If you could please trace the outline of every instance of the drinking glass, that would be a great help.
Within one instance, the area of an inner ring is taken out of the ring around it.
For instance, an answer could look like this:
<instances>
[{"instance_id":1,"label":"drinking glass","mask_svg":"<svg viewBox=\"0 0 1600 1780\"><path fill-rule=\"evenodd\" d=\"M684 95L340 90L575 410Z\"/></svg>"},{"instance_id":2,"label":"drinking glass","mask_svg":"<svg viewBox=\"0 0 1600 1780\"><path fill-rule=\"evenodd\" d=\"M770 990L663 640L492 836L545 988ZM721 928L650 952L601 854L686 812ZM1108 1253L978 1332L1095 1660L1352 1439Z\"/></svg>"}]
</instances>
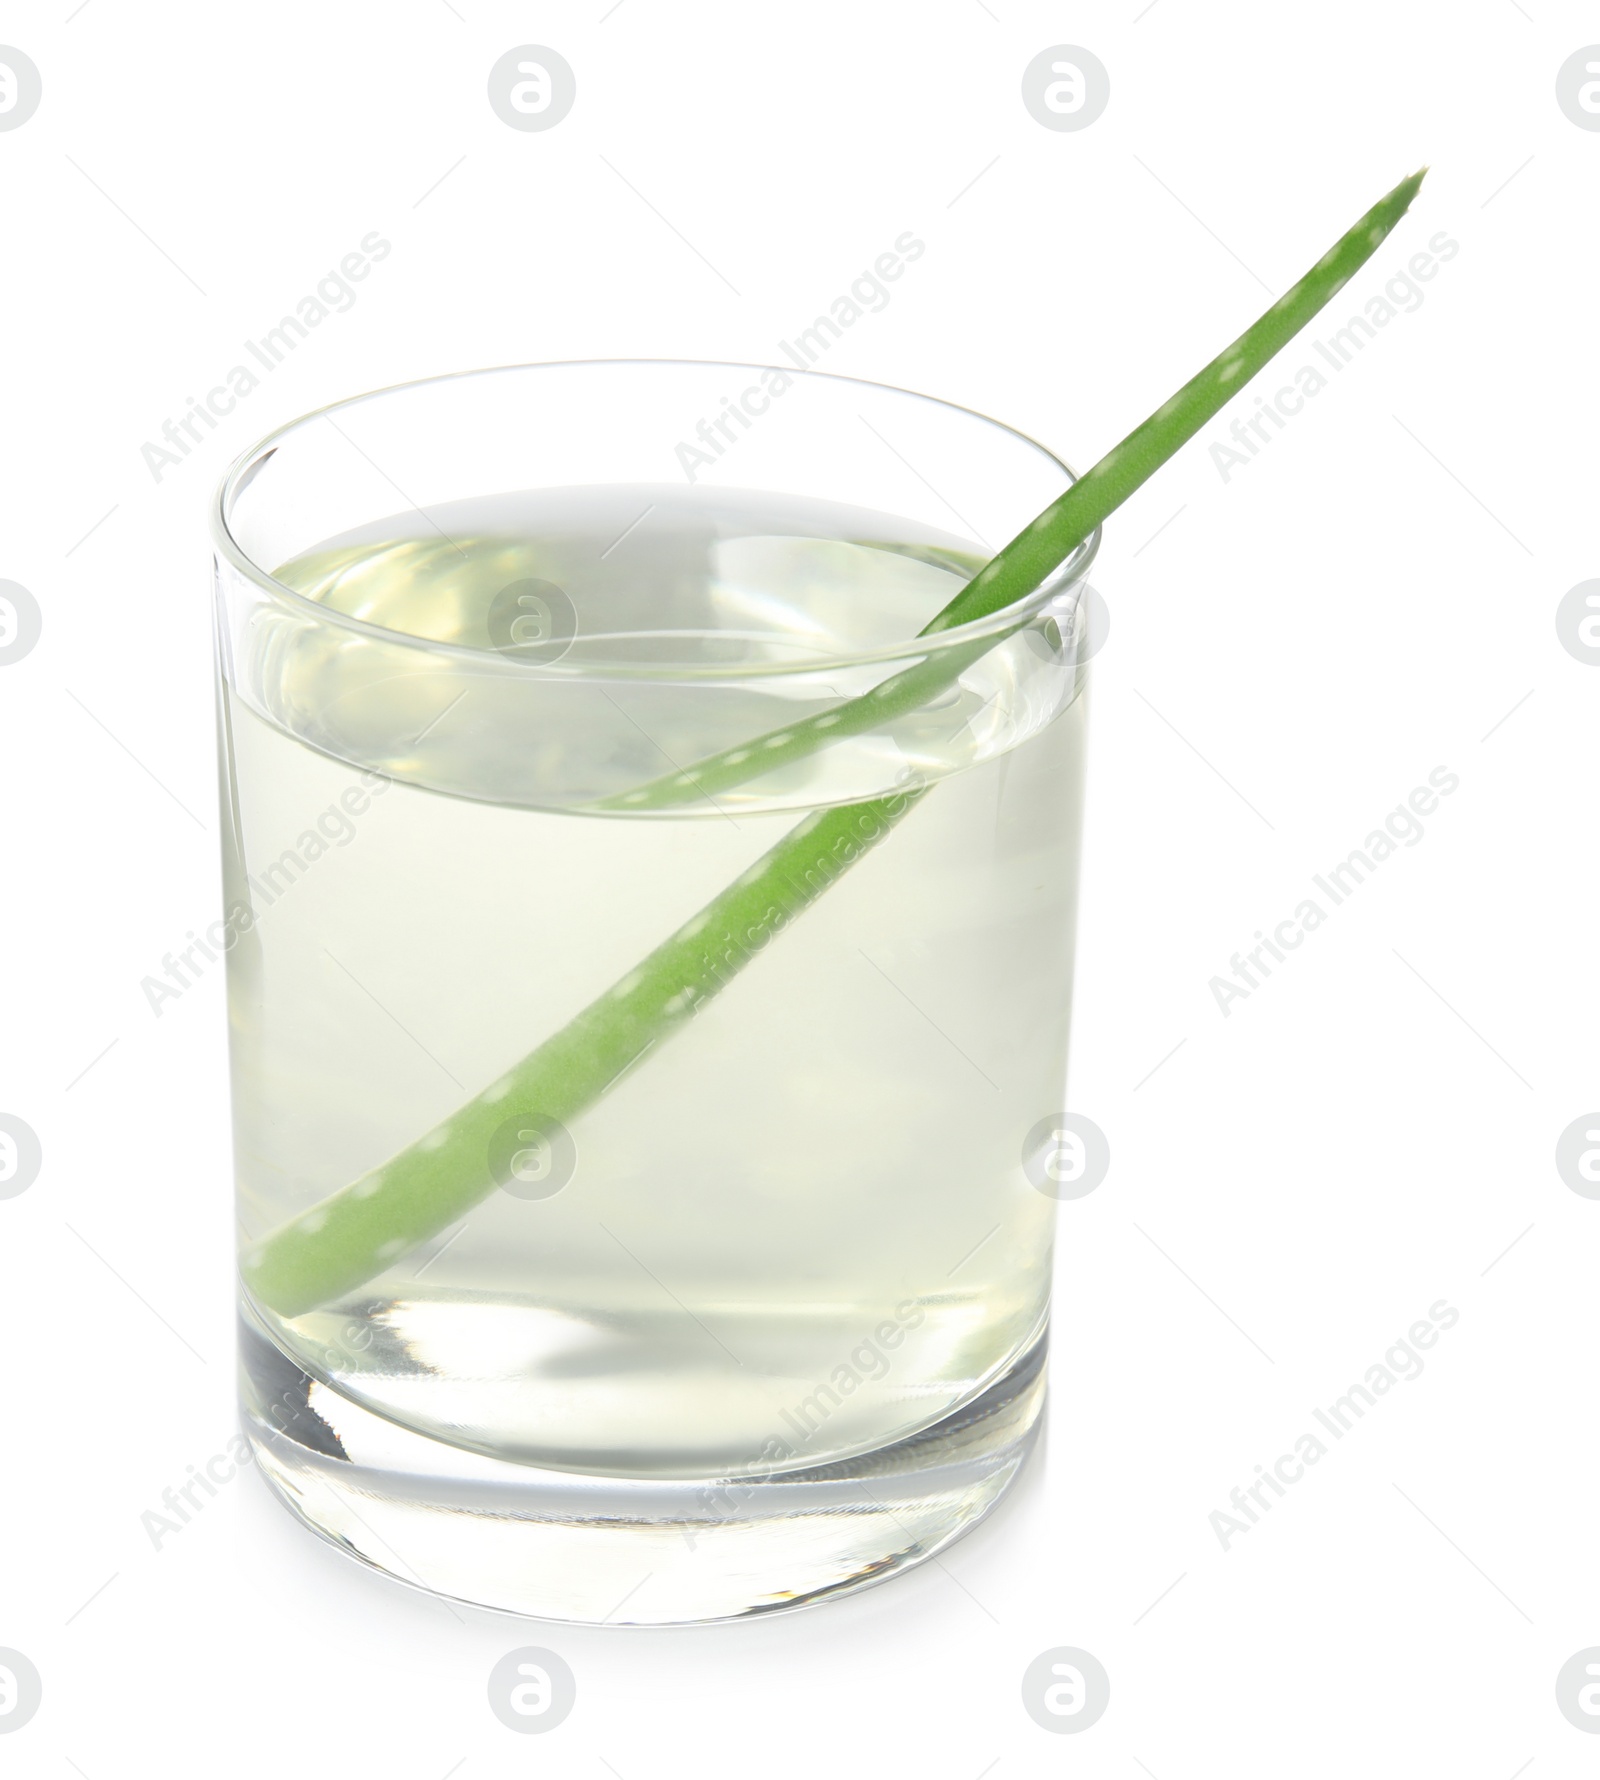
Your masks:
<instances>
[{"instance_id":1,"label":"drinking glass","mask_svg":"<svg viewBox=\"0 0 1600 1780\"><path fill-rule=\"evenodd\" d=\"M725 364L602 362L514 367L432 379L343 401L278 430L234 464L214 504L227 971L240 1254L243 1423L264 1477L291 1512L341 1549L400 1580L467 1602L565 1621L657 1624L730 1618L813 1602L881 1580L938 1552L993 1508L1038 1434L1065 1079L1083 748L1087 544L1027 599L981 621L918 635L986 559L1072 480L1048 450L989 418L921 395L819 373Z\"/></svg>"}]
</instances>

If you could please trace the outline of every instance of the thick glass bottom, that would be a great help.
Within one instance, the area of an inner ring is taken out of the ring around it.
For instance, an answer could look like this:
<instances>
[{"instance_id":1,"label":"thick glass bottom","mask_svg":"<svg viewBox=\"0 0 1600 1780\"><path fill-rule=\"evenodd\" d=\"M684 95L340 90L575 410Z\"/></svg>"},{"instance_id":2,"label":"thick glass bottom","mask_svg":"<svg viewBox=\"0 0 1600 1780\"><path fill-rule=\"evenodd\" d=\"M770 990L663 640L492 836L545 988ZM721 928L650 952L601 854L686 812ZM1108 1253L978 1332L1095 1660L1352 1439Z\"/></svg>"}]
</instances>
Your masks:
<instances>
[{"instance_id":1,"label":"thick glass bottom","mask_svg":"<svg viewBox=\"0 0 1600 1780\"><path fill-rule=\"evenodd\" d=\"M873 1585L936 1554L980 1522L1015 1480L1035 1440L1044 1398L1046 1341L1042 1335L1008 1371L968 1404L908 1439L842 1463L759 1475L660 1482L554 1471L487 1458L407 1430L363 1408L306 1374L249 1322L240 1328L243 1424L264 1477L291 1512L340 1550L401 1581L473 1605L549 1620L610 1625L669 1625L729 1619L800 1607Z\"/></svg>"}]
</instances>

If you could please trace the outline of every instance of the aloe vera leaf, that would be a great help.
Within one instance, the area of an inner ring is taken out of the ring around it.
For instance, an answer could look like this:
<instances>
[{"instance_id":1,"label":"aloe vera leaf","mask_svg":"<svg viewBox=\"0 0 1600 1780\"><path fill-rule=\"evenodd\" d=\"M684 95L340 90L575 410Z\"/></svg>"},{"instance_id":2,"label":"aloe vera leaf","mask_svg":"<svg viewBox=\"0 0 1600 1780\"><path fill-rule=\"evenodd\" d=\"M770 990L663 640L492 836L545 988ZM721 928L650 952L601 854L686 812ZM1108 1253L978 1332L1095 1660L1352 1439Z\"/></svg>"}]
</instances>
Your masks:
<instances>
[{"instance_id":1,"label":"aloe vera leaf","mask_svg":"<svg viewBox=\"0 0 1600 1780\"><path fill-rule=\"evenodd\" d=\"M259 1301L287 1318L304 1314L381 1274L402 1254L446 1228L496 1188L489 1152L494 1134L511 1119L568 1121L599 1100L618 1078L673 1035L845 870L880 841L926 792L924 787L807 816L751 868L608 991L525 1057L509 1073L389 1161L283 1224L249 1249L241 1262L247 1286ZM1419 171L1380 201L1267 313L1082 477L988 564L927 628L930 634L1003 609L1033 590L1337 293L1404 215L1424 176ZM868 703L914 676L918 703L953 678L942 655L929 658L840 710L839 723L802 725L753 769L762 771L814 748L854 718L841 714L859 706L880 722L888 701ZM712 772L721 756L700 764L694 796L750 777L739 761L725 780ZM956 656L995 646L988 637L956 647Z\"/></svg>"}]
</instances>

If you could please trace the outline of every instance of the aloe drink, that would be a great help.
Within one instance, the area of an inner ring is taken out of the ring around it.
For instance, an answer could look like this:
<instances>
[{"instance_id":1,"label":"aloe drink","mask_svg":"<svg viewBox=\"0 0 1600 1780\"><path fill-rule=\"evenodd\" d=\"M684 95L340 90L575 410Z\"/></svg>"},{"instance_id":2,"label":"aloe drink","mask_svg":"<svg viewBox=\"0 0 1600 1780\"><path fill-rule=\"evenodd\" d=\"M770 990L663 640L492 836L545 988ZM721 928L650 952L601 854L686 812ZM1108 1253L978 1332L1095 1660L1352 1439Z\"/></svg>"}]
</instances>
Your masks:
<instances>
[{"instance_id":1,"label":"aloe drink","mask_svg":"<svg viewBox=\"0 0 1600 1780\"><path fill-rule=\"evenodd\" d=\"M1419 191L1418 173L1380 200L1267 311L1079 478L1023 434L935 399L808 371L651 361L532 365L437 378L359 397L281 428L233 465L213 511L242 1255L241 1407L255 1459L284 1504L322 1537L386 1574L481 1605L589 1623L667 1624L759 1614L862 1588L934 1555L988 1514L1015 1480L1040 1431L1050 1206L1063 1088L1087 628L1083 580L1104 520L1255 376L1369 259Z\"/></svg>"},{"instance_id":2,"label":"aloe drink","mask_svg":"<svg viewBox=\"0 0 1600 1780\"><path fill-rule=\"evenodd\" d=\"M366 634L265 626L223 695L235 795L226 877L240 1240L250 1246L419 1138L569 1021L821 805L865 795L898 775L933 789L799 921L759 940L737 978L567 1129L533 1132L498 1191L362 1285L290 1318L252 1306L267 1337L317 1382L316 1411L337 1435L344 1403L456 1448L526 1464L624 1478L716 1478L847 1460L927 1429L1004 1373L1040 1338L1047 1303L1052 1205L1022 1170L1025 1135L1062 1103L1082 737L1080 682L1045 629L996 647L915 720L669 813L629 813L616 792L708 751L694 703L622 677L575 697L574 680L618 662L691 662L701 674L851 662L914 637L984 560L973 541L890 516L772 494L615 485L465 501L392 517L297 554L276 578L331 610L456 651L448 680L394 673ZM548 704L472 667L520 652L552 674ZM784 676L719 719L758 732L782 722ZM833 697L851 693L864 670L841 664Z\"/></svg>"}]
</instances>

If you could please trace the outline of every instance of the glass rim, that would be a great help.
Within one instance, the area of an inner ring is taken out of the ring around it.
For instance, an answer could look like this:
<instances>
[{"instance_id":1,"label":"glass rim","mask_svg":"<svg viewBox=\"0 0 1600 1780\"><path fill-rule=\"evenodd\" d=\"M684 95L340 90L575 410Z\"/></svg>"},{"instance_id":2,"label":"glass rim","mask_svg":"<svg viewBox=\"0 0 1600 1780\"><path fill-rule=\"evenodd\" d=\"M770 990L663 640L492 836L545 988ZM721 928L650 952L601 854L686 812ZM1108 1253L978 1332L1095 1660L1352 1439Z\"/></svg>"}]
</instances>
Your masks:
<instances>
[{"instance_id":1,"label":"glass rim","mask_svg":"<svg viewBox=\"0 0 1600 1780\"><path fill-rule=\"evenodd\" d=\"M467 645L420 637L341 612L292 588L259 564L233 534L232 505L280 444L315 421L378 399L429 386L524 371L594 367L681 367L757 374L777 368L792 378L854 385L928 403L966 416L1022 442L1062 472L1071 486L1080 475L1044 444L1019 429L965 405L892 384L830 372L720 360L626 357L523 362L490 366L407 379L323 404L280 424L237 455L220 478L209 504L210 529L215 552L236 572L291 609L364 638L393 647L412 647L428 655L521 672L535 677L592 680L738 680L804 675L922 658L1020 629L1035 613L1083 578L1096 557L1103 533L1100 525L1033 590L992 614L878 649L826 653L791 662L715 663L653 659L646 661L532 661ZM610 640L663 635L660 631L607 633Z\"/></svg>"}]
</instances>

